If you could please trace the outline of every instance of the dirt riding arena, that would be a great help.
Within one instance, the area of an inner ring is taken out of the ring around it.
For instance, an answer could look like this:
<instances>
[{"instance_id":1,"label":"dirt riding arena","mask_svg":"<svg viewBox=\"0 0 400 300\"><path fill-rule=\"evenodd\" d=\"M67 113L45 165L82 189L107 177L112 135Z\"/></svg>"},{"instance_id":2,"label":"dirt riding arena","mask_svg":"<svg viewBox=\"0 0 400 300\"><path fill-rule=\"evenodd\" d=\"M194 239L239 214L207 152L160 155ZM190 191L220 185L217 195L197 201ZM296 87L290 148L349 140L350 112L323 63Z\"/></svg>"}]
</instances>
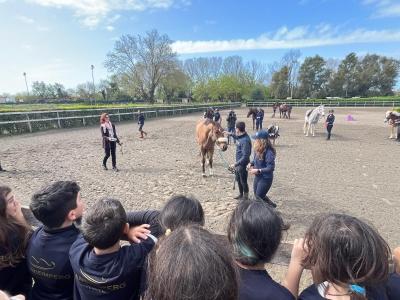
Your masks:
<instances>
[{"instance_id":1,"label":"dirt riding arena","mask_svg":"<svg viewBox=\"0 0 400 300\"><path fill-rule=\"evenodd\" d=\"M44 185L56 180L77 180L82 188L82 195L88 205L97 199L106 196L112 196L122 200L128 209L160 208L172 194L191 194L201 200L206 213L207 227L215 232L224 233L229 215L236 203L232 198L237 192L232 190L234 177L227 172L219 153L215 153L214 177L202 178L198 153L194 132L195 124L201 117L201 113L169 119L148 120L143 128L149 133L147 139L138 139L137 125L133 123L115 124L123 142L123 156L118 149L117 160L120 172L104 171L101 166L103 154L99 128L65 129L1 139L0 158L3 165L10 172L0 173L0 183L10 185L25 205L29 202L30 195ZM269 195L276 202L286 221L292 226L285 238L287 242L302 235L315 214L329 212L345 212L367 220L377 227L392 247L400 245L400 234L398 223L400 212L400 200L399 143L388 139L389 130L383 121L386 108L335 108L336 121L331 141L325 141L323 123L318 123L316 137L305 137L302 132L305 108L293 108L292 120L271 119L271 108L266 108L264 127L275 121L280 127L281 136L277 143L277 159L274 183ZM245 118L247 109L237 110L239 120L245 120L251 134L250 119ZM235 147L230 146L224 156L228 162L233 162ZM356 121L345 121L347 114L352 115ZM227 112L223 110L222 114L225 121Z\"/></svg>"}]
</instances>

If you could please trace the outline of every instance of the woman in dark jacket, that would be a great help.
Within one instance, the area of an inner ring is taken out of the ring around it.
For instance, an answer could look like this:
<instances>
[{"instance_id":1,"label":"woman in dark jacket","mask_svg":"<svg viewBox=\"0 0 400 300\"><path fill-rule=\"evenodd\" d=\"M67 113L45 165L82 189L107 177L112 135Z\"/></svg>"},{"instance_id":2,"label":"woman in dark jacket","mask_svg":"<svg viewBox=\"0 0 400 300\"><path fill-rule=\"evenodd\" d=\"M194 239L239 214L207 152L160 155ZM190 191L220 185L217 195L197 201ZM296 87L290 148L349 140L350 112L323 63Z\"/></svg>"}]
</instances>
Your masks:
<instances>
[{"instance_id":1,"label":"woman in dark jacket","mask_svg":"<svg viewBox=\"0 0 400 300\"><path fill-rule=\"evenodd\" d=\"M103 166L104 170L108 170L106 164L111 152L112 162L112 168L118 173L118 169L116 166L116 144L122 145L119 140L116 132L115 125L111 123L108 113L103 113L100 118L101 128L102 140L102 144L105 152L105 156L103 160Z\"/></svg>"},{"instance_id":2,"label":"woman in dark jacket","mask_svg":"<svg viewBox=\"0 0 400 300\"><path fill-rule=\"evenodd\" d=\"M32 279L26 264L26 247L31 233L31 229L27 224L21 210L21 206L12 191L8 186L0 186L0 289L12 295L22 294L28 296L32 286Z\"/></svg>"},{"instance_id":3,"label":"woman in dark jacket","mask_svg":"<svg viewBox=\"0 0 400 300\"><path fill-rule=\"evenodd\" d=\"M259 198L265 201L272 206L276 208L276 204L270 200L267 196L267 194L272 184L273 180L273 174L275 167L275 161L276 151L269 140L269 136L268 132L264 130L260 130L251 138L255 139L254 146L254 158L249 167L249 173L255 176L253 188L254 188L254 195Z\"/></svg>"}]
</instances>

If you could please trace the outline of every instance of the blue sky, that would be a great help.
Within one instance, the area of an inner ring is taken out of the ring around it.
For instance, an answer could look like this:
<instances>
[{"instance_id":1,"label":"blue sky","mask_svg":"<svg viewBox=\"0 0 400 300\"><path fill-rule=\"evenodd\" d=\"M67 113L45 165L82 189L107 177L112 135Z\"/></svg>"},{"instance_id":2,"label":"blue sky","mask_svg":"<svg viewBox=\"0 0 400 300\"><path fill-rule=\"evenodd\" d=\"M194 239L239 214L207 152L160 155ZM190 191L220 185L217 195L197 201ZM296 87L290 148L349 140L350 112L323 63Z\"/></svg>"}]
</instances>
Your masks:
<instances>
[{"instance_id":1,"label":"blue sky","mask_svg":"<svg viewBox=\"0 0 400 300\"><path fill-rule=\"evenodd\" d=\"M0 0L0 38L1 42L0 59L0 93L13 93L26 90L22 72L27 72L28 85L37 80L50 83L59 82L70 88L91 79L90 64L95 65L94 75L96 81L109 75L103 65L106 55L113 47L115 40L123 34L142 34L154 28L168 35L174 41L173 48L182 59L200 56L218 56L241 55L247 60L255 59L269 63L278 60L290 49L300 49L304 57L319 54L326 58L341 58L353 51L360 55L374 53L400 58L400 0L250 0L246 1L210 0Z\"/></svg>"}]
</instances>

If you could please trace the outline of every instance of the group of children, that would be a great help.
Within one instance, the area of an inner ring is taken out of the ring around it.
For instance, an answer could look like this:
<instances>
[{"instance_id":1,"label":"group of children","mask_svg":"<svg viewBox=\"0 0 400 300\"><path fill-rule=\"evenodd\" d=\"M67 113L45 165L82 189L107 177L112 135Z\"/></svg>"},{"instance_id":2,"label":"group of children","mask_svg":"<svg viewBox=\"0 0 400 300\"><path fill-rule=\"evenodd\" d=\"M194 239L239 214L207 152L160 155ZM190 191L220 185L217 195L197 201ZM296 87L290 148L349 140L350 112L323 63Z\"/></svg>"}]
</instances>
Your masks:
<instances>
[{"instance_id":1,"label":"group of children","mask_svg":"<svg viewBox=\"0 0 400 300\"><path fill-rule=\"evenodd\" d=\"M12 295L22 294L29 299L132 299L159 300L231 300L282 299L387 300L400 299L400 268L398 259L394 274L389 272L390 249L386 242L373 227L354 217L342 214L329 214L317 216L308 228L304 237L294 241L291 257L286 276L281 284L274 280L265 269L265 264L271 261L280 244L284 233L288 228L278 211L259 199L240 201L230 216L227 232L227 238L213 234L204 228L205 218L203 208L198 200L184 196L173 196L160 211L153 210L133 212L126 212L119 200L108 198L98 200L86 210L77 182L58 181L33 194L30 205L32 213L43 224L33 232L22 215L20 205L10 187L0 186L0 289ZM299 294L299 283L304 268L311 269L314 283ZM393 253L400 259L399 250Z\"/></svg>"}]
</instances>

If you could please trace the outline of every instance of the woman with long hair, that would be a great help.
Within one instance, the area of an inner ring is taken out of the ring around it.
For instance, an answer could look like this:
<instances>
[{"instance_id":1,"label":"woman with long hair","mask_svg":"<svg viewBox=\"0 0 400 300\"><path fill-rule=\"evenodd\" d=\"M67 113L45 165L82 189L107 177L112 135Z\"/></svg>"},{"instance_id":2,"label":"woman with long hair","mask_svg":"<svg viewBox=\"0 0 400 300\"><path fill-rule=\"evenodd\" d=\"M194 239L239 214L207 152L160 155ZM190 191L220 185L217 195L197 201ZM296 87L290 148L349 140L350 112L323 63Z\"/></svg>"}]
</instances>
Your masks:
<instances>
[{"instance_id":1,"label":"woman with long hair","mask_svg":"<svg viewBox=\"0 0 400 300\"><path fill-rule=\"evenodd\" d=\"M269 136L268 132L264 130L259 130L252 138L255 140L254 145L254 157L253 161L249 165L249 173L255 176L253 187L255 197L263 200L272 206L276 208L276 204L270 200L267 196L267 194L272 184L273 180L273 174L275 167L275 161L276 151L269 140Z\"/></svg>"},{"instance_id":2,"label":"woman with long hair","mask_svg":"<svg viewBox=\"0 0 400 300\"><path fill-rule=\"evenodd\" d=\"M31 229L27 224L21 210L21 206L11 189L7 186L0 186L0 290L3 290L13 295L20 294L28 296L32 285L32 280L28 270L25 257L26 247L31 233Z\"/></svg>"},{"instance_id":3,"label":"woman with long hair","mask_svg":"<svg viewBox=\"0 0 400 300\"><path fill-rule=\"evenodd\" d=\"M118 172L118 168L116 166L116 144L123 145L120 142L116 132L115 125L111 123L109 115L106 113L102 113L100 117L100 121L102 138L102 143L105 153L103 160L103 166L104 170L108 170L108 169L106 164L111 152L112 162L112 167L114 171Z\"/></svg>"}]
</instances>

